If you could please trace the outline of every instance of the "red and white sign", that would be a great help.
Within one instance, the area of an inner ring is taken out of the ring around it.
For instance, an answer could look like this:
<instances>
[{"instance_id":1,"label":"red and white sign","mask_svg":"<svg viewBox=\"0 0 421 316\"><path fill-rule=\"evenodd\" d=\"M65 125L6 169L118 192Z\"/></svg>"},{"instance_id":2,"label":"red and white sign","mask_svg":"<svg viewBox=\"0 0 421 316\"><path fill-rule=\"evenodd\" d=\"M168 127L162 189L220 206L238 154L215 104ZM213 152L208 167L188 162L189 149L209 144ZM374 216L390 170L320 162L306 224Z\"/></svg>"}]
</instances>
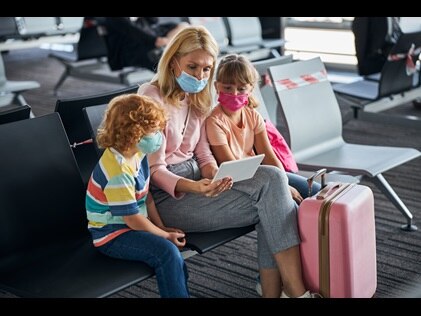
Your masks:
<instances>
[{"instance_id":1,"label":"red and white sign","mask_svg":"<svg viewBox=\"0 0 421 316\"><path fill-rule=\"evenodd\" d=\"M289 78L277 80L275 82L276 91L289 90L309 85L325 81L327 81L327 74L326 70L322 69L324 70L310 74L301 75L301 76L294 78Z\"/></svg>"}]
</instances>

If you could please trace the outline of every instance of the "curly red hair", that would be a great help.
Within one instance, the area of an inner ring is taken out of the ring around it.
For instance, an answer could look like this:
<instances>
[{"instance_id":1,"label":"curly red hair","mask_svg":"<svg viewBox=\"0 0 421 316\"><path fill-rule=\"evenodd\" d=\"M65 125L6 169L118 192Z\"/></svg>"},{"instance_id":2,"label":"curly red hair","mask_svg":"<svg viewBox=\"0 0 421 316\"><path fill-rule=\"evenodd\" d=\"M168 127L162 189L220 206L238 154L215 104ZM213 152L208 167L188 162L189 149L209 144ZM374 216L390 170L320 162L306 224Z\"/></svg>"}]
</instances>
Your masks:
<instances>
[{"instance_id":1,"label":"curly red hair","mask_svg":"<svg viewBox=\"0 0 421 316\"><path fill-rule=\"evenodd\" d=\"M110 102L105 113L102 123L98 129L97 140L98 145L103 148L112 147L121 152L128 150L138 143L141 137L145 135L164 128L166 124L167 118L165 111L155 100L147 96L142 96L135 94L128 94L114 97Z\"/></svg>"}]
</instances>

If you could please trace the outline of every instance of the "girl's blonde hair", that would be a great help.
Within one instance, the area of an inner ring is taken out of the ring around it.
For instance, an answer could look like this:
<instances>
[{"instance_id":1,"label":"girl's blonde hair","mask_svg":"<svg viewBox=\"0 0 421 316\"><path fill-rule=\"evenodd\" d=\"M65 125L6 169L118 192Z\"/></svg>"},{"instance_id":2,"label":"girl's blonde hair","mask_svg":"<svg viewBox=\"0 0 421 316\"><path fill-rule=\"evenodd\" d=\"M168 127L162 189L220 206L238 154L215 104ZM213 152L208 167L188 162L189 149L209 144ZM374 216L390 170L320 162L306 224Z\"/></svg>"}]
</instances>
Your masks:
<instances>
[{"instance_id":1,"label":"girl's blonde hair","mask_svg":"<svg viewBox=\"0 0 421 316\"><path fill-rule=\"evenodd\" d=\"M212 106L212 85L210 84L213 80L216 62L219 51L218 45L213 37L205 27L201 26L188 26L176 34L167 46L158 64L157 73L154 78L152 83L158 86L165 102L174 105L178 105L180 100L185 93L178 85L171 66L172 59L182 57L196 50L201 49L210 54L214 59L207 86L201 92L189 95L190 105L200 113L205 114L209 112Z\"/></svg>"},{"instance_id":2,"label":"girl's blonde hair","mask_svg":"<svg viewBox=\"0 0 421 316\"><path fill-rule=\"evenodd\" d=\"M225 84L240 84L244 85L249 84L254 88L258 83L260 79L259 75L256 69L246 57L240 55L234 54L230 54L225 56L220 60L216 73L216 81ZM258 106L258 102L251 92L249 96L248 106L255 108Z\"/></svg>"},{"instance_id":3,"label":"girl's blonde hair","mask_svg":"<svg viewBox=\"0 0 421 316\"><path fill-rule=\"evenodd\" d=\"M98 129L97 140L98 145L103 148L112 147L121 152L123 152L133 147L137 143L143 135L151 133L157 130L162 130L165 126L167 118L164 109L153 99L147 96L142 96L135 94L128 94L115 97L110 102L106 110L102 123Z\"/></svg>"}]
</instances>

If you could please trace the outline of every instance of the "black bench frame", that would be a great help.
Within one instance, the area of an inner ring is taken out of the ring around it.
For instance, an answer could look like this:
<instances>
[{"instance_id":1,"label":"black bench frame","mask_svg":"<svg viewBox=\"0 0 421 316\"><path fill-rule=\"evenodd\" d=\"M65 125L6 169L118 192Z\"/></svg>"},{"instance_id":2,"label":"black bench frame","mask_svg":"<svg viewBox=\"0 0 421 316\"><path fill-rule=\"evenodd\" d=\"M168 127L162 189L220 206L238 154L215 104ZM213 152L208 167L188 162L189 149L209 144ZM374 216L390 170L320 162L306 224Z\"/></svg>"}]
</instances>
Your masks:
<instances>
[{"instance_id":1,"label":"black bench frame","mask_svg":"<svg viewBox=\"0 0 421 316\"><path fill-rule=\"evenodd\" d=\"M54 113L42 117L0 125L0 147L9 149L3 151L0 160L0 212L2 219L0 223L0 287L19 296L30 297L104 297L147 278L153 275L153 271L145 264L109 258L99 253L92 245L92 240L88 231L84 201L86 191L73 155L64 129L58 114Z\"/></svg>"},{"instance_id":2,"label":"black bench frame","mask_svg":"<svg viewBox=\"0 0 421 316\"><path fill-rule=\"evenodd\" d=\"M93 245L87 226L85 203L86 186L82 179L77 162L70 146L66 131L58 113L54 113L41 117L0 125L0 146L11 150L5 150L0 157L0 213L2 217L0 224L0 288L4 290L22 297L39 297L64 298L87 297L106 297L144 280L154 275L153 270L144 263L114 259L101 254ZM254 230L254 225L206 233L192 233L187 235L188 247L194 253L203 253ZM98 155L92 147L94 157Z\"/></svg>"},{"instance_id":3,"label":"black bench frame","mask_svg":"<svg viewBox=\"0 0 421 316\"><path fill-rule=\"evenodd\" d=\"M55 112L59 113L69 140L70 144L79 143L91 139L91 135L83 115L82 108L103 104L107 104L113 97L123 94L137 92L138 87L137 85L126 88L96 95L64 99L58 99L56 103ZM94 167L98 160L98 157L93 144L90 143L82 145L73 148L74 154L84 182L86 185Z\"/></svg>"}]
</instances>

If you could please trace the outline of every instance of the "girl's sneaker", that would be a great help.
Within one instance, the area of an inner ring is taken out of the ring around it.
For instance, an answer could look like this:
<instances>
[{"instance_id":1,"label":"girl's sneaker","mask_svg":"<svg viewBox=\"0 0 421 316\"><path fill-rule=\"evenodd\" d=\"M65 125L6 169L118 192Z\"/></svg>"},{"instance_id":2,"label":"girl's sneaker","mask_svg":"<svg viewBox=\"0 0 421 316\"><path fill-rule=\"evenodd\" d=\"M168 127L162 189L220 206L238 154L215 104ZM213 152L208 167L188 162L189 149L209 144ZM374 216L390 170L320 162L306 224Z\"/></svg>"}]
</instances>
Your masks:
<instances>
[{"instance_id":1,"label":"girl's sneaker","mask_svg":"<svg viewBox=\"0 0 421 316\"><path fill-rule=\"evenodd\" d=\"M304 294L295 298L324 298L318 293L311 293L310 291L306 291ZM291 298L288 295L287 296L283 290L280 298Z\"/></svg>"}]
</instances>

